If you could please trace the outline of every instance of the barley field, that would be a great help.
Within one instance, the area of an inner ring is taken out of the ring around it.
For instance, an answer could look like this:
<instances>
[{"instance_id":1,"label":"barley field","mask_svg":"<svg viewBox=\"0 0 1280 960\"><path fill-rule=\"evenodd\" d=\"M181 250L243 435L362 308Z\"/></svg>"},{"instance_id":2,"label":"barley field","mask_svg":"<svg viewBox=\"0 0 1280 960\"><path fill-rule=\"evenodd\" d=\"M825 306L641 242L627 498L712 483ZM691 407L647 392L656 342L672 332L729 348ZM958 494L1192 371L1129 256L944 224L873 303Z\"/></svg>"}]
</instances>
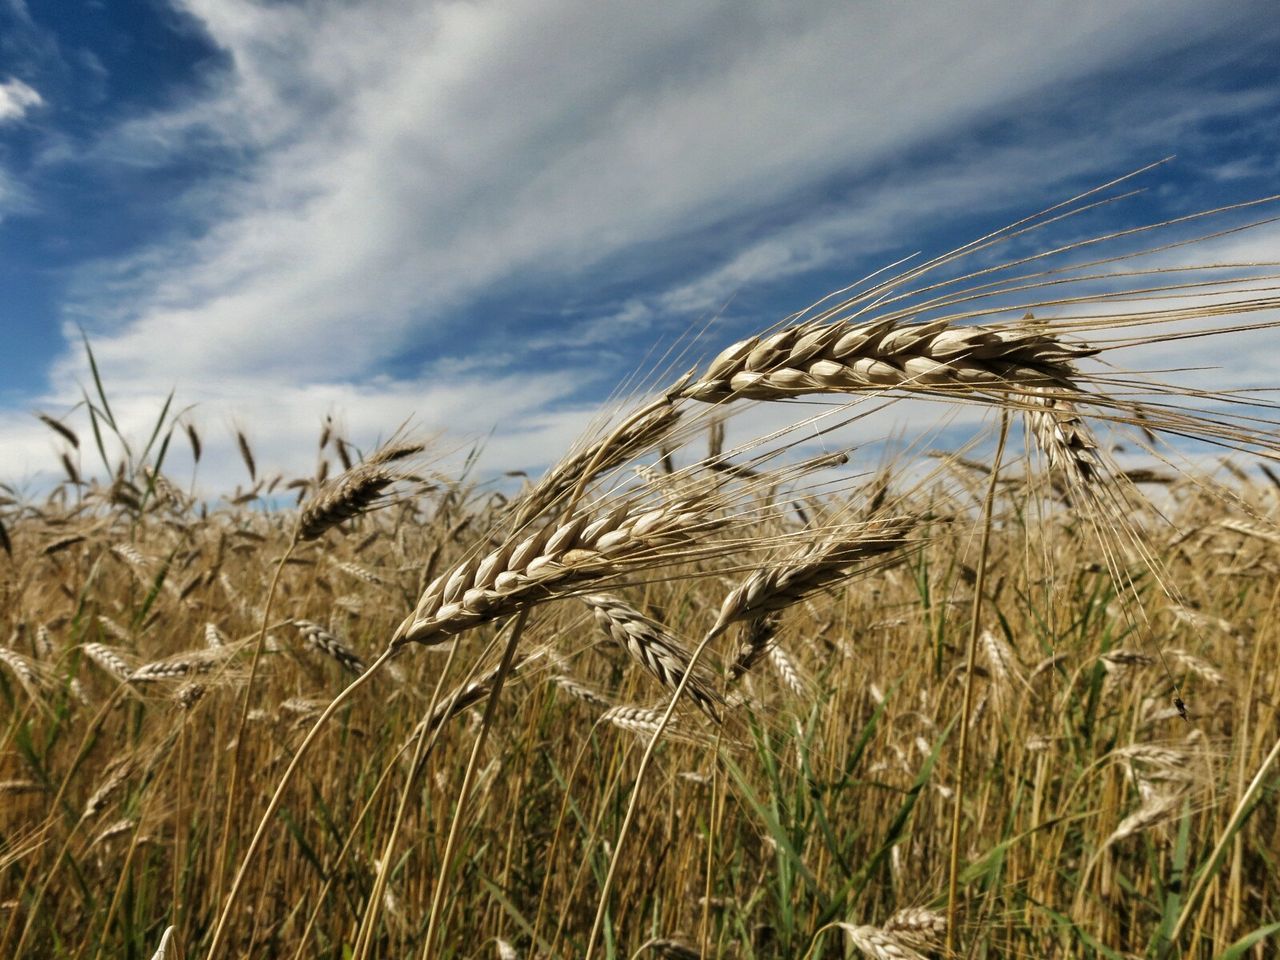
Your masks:
<instances>
[{"instance_id":1,"label":"barley field","mask_svg":"<svg viewBox=\"0 0 1280 960\"><path fill-rule=\"evenodd\" d=\"M7 489L0 503L0 956L42 958L826 958L1267 957L1280 931L1280 463L1267 395L1212 391L1152 357L1193 356L1204 335L1242 342L1277 323L1274 266L1152 263L1187 224L1015 254L1026 233L1096 202L1089 194L925 264L900 264L737 344L683 344L602 410L594 425L541 476L488 477L408 427L364 448L326 425L314 475L267 475L243 435L244 485L222 495L199 484L203 429L194 413L165 408L140 437L121 429L95 372L76 422L46 416L66 476L35 492ZM1195 240L1246 227L1232 210L1197 223ZM940 426L896 434L899 411ZM848 428L879 433L881 443L841 444Z\"/></svg>"}]
</instances>

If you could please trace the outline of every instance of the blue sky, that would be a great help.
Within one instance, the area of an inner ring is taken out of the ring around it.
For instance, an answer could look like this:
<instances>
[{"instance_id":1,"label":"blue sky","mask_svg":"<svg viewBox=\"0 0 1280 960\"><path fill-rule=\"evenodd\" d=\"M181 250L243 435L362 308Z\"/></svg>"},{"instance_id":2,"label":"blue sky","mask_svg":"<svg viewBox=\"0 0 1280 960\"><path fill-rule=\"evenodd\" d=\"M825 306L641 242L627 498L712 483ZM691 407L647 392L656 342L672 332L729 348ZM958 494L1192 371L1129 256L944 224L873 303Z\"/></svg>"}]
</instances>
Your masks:
<instances>
[{"instance_id":1,"label":"blue sky","mask_svg":"<svg viewBox=\"0 0 1280 960\"><path fill-rule=\"evenodd\" d=\"M1092 217L1091 231L1280 192L1280 20L1272 3L805 2L639 4L606 0L247 2L243 0L117 0L95 3L0 1L0 476L24 481L56 466L57 440L32 413L66 414L87 378L78 329L89 332L119 415L142 432L172 388L210 443L209 482L220 483L234 427L244 427L267 465L308 471L321 419L333 412L357 441L387 433L411 415L425 429L487 440L494 464L533 469L553 458L648 351L712 320L707 350L765 325L913 250L935 253L1170 153L1178 159L1141 178L1145 195ZM1278 260L1274 230L1253 240L1247 256Z\"/></svg>"}]
</instances>

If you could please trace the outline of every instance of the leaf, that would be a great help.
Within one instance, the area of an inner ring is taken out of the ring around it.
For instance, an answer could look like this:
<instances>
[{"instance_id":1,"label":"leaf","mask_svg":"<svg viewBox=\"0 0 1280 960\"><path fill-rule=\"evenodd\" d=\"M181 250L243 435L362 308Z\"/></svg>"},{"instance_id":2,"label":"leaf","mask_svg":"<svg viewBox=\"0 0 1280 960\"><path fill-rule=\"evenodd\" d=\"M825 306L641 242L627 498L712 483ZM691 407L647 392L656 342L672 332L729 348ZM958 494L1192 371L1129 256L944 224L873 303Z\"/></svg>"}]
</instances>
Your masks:
<instances>
[{"instance_id":1,"label":"leaf","mask_svg":"<svg viewBox=\"0 0 1280 960\"><path fill-rule=\"evenodd\" d=\"M856 877L846 883L836 900L837 905L843 904L850 891L854 891L855 901L864 892L875 872L890 854L893 848L902 838L920 794L929 781L938 757L957 721L953 719L942 731L905 797L895 816L891 822L879 847ZM824 923L835 919L835 914L829 910L820 915L819 922Z\"/></svg>"},{"instance_id":2,"label":"leaf","mask_svg":"<svg viewBox=\"0 0 1280 960\"><path fill-rule=\"evenodd\" d=\"M1059 926L1067 928L1070 932L1071 937L1096 951L1101 955L1109 960L1126 960L1123 955L1101 943L1084 929L1065 916L1044 906L1035 907L1055 920Z\"/></svg>"},{"instance_id":3,"label":"leaf","mask_svg":"<svg viewBox=\"0 0 1280 960\"><path fill-rule=\"evenodd\" d=\"M104 417L113 430L117 428L101 378L99 370L87 336L82 328L81 334L97 392L102 404L102 409Z\"/></svg>"},{"instance_id":4,"label":"leaf","mask_svg":"<svg viewBox=\"0 0 1280 960\"><path fill-rule=\"evenodd\" d=\"M532 939L536 940L539 950L547 956L552 956L551 946L544 940L537 936L532 926L527 919L514 905L502 890L494 883L486 877L480 877L481 882L492 896L523 931L527 935Z\"/></svg>"},{"instance_id":5,"label":"leaf","mask_svg":"<svg viewBox=\"0 0 1280 960\"><path fill-rule=\"evenodd\" d=\"M810 886L822 904L824 911L831 909L833 905L821 888L816 878L793 845L790 837L778 819L753 792L742 770L729 755L725 754L720 757L740 790L742 797L756 814L765 824L778 847Z\"/></svg>"},{"instance_id":6,"label":"leaf","mask_svg":"<svg viewBox=\"0 0 1280 960\"><path fill-rule=\"evenodd\" d=\"M1050 818L1020 833L1006 839L997 844L980 857L967 865L960 875L960 884L972 883L984 875L997 859L1002 859L1009 848L1040 831L1059 825L1089 818L1093 813L1086 813L1065 817Z\"/></svg>"},{"instance_id":7,"label":"leaf","mask_svg":"<svg viewBox=\"0 0 1280 960\"><path fill-rule=\"evenodd\" d=\"M145 462L150 451L161 431L166 417L174 398L174 391L171 389L162 408L152 432L140 456L140 461Z\"/></svg>"},{"instance_id":8,"label":"leaf","mask_svg":"<svg viewBox=\"0 0 1280 960\"><path fill-rule=\"evenodd\" d=\"M144 510L148 502L155 492L156 481L161 472L163 462L167 453L172 436L172 424L170 430L165 436L163 440L155 462L147 476L147 484L141 500L141 506Z\"/></svg>"},{"instance_id":9,"label":"leaf","mask_svg":"<svg viewBox=\"0 0 1280 960\"><path fill-rule=\"evenodd\" d=\"M1167 886L1162 921L1154 939L1157 950L1170 940L1180 912L1182 892L1185 888L1189 850L1190 829L1191 821L1189 800L1184 800Z\"/></svg>"},{"instance_id":10,"label":"leaf","mask_svg":"<svg viewBox=\"0 0 1280 960\"><path fill-rule=\"evenodd\" d=\"M1241 960L1251 948L1263 940L1280 933L1280 921L1255 930L1235 942L1220 955L1219 960Z\"/></svg>"},{"instance_id":11,"label":"leaf","mask_svg":"<svg viewBox=\"0 0 1280 960\"><path fill-rule=\"evenodd\" d=\"M320 879L327 879L329 876L319 856L307 839L305 832L286 808L279 811L279 818L284 822L286 829L293 840L297 845L302 857L314 870Z\"/></svg>"},{"instance_id":12,"label":"leaf","mask_svg":"<svg viewBox=\"0 0 1280 960\"><path fill-rule=\"evenodd\" d=\"M83 393L85 404L89 414L96 447L100 454L105 469L110 475L111 469L109 459L106 453L98 418L101 414L89 399L87 393Z\"/></svg>"},{"instance_id":13,"label":"leaf","mask_svg":"<svg viewBox=\"0 0 1280 960\"><path fill-rule=\"evenodd\" d=\"M132 626L136 630L142 625L163 588L174 557L178 551L176 547L164 561L155 575L142 604L132 622Z\"/></svg>"}]
</instances>

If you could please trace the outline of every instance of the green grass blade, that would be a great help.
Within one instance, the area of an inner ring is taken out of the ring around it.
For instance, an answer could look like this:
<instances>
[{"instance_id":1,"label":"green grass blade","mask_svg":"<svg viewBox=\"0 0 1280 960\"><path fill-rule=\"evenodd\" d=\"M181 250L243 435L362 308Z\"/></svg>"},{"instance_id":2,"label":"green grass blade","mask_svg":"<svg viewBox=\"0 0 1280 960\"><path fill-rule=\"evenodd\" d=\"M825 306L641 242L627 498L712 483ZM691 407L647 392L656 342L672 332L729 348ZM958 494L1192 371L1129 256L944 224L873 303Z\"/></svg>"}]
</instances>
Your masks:
<instances>
[{"instance_id":1,"label":"green grass blade","mask_svg":"<svg viewBox=\"0 0 1280 960\"><path fill-rule=\"evenodd\" d=\"M1236 941L1220 955L1219 960L1243 960L1253 947L1264 940L1280 934L1280 921L1255 930Z\"/></svg>"},{"instance_id":2,"label":"green grass blade","mask_svg":"<svg viewBox=\"0 0 1280 960\"><path fill-rule=\"evenodd\" d=\"M816 878L795 847L789 834L773 811L755 793L741 768L728 754L722 754L721 758L738 788L743 799L759 819L764 823L779 849L799 875L803 877L822 904L824 911L832 906L831 901L820 888Z\"/></svg>"},{"instance_id":3,"label":"green grass blade","mask_svg":"<svg viewBox=\"0 0 1280 960\"><path fill-rule=\"evenodd\" d=\"M104 387L98 366L87 335L82 328L81 333L83 343L89 363L92 375L101 405L102 411L107 422L118 435L117 425L109 405L109 401Z\"/></svg>"}]
</instances>

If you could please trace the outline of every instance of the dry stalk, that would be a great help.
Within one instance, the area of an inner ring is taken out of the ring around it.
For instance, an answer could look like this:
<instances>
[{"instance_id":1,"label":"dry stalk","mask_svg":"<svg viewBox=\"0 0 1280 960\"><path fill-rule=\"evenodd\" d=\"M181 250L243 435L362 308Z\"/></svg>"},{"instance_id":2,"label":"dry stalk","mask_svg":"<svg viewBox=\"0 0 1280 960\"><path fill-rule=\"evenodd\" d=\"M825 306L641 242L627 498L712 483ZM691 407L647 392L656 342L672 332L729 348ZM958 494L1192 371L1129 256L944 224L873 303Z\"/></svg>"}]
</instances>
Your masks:
<instances>
[{"instance_id":1,"label":"dry stalk","mask_svg":"<svg viewBox=\"0 0 1280 960\"><path fill-rule=\"evenodd\" d=\"M253 859L260 848L268 828L298 767L327 721L353 695L376 674L378 668L390 658L392 652L389 648L362 674L357 677L330 702L296 750L289 764L280 778L245 852L229 892L222 906L212 936L208 956L214 958L226 932L226 926ZM242 737L244 721L242 716L241 735L237 737L237 743ZM224 826L224 837L229 834Z\"/></svg>"},{"instance_id":2,"label":"dry stalk","mask_svg":"<svg viewBox=\"0 0 1280 960\"><path fill-rule=\"evenodd\" d=\"M959 857L961 823L967 773L967 749L968 735L974 715L973 684L979 635L979 627L985 588L996 491L1000 468L1008 433L1009 419L1007 412L1002 416L999 439L993 461L983 510L982 529L967 650L965 683L961 720L956 795L952 819L948 869L948 887L946 925L946 951L950 956L954 950L959 905L958 901Z\"/></svg>"},{"instance_id":3,"label":"dry stalk","mask_svg":"<svg viewBox=\"0 0 1280 960\"><path fill-rule=\"evenodd\" d=\"M528 618L528 609L520 609L510 621L511 632L503 652L502 659L494 674L480 729L475 739L456 802L456 808L442 855L438 879L433 894L424 943L424 957L429 957L434 944L436 931L441 914L440 908L450 877L453 855L463 819L462 814L466 806L474 780L477 761L492 723L503 684L513 665L516 650Z\"/></svg>"},{"instance_id":4,"label":"dry stalk","mask_svg":"<svg viewBox=\"0 0 1280 960\"><path fill-rule=\"evenodd\" d=\"M1243 819L1247 817L1254 808L1258 795L1264 787L1270 768L1280 755L1280 737L1278 737L1247 787L1242 793L1230 818L1224 826L1215 846L1199 871L1195 881L1185 900L1169 938L1170 943L1178 943L1182 930L1198 905L1207 885L1217 878L1217 872L1227 845L1235 837Z\"/></svg>"}]
</instances>

